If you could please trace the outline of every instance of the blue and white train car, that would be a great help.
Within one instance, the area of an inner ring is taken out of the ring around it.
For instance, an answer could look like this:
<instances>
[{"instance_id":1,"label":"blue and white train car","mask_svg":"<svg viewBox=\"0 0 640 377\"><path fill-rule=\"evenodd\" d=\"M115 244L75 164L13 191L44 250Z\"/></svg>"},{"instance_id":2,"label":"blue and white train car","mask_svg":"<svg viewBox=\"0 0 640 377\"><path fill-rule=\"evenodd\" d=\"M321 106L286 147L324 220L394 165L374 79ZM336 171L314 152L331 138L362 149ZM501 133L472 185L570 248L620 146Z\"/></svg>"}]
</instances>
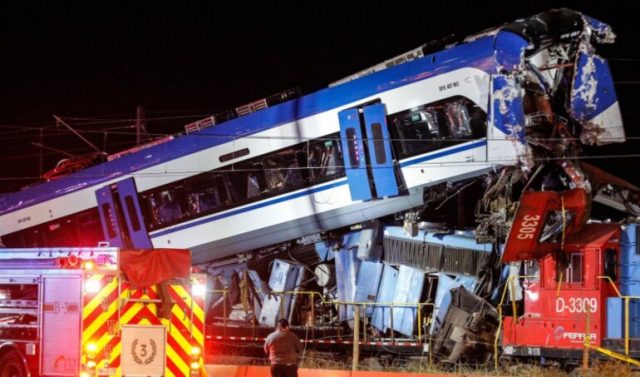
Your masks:
<instances>
[{"instance_id":1,"label":"blue and white train car","mask_svg":"<svg viewBox=\"0 0 640 377\"><path fill-rule=\"evenodd\" d=\"M556 113L576 123L577 129L592 130L592 143L625 140L612 81L606 62L595 54L591 42L611 40L608 26L571 10L555 10L471 37L458 44L388 68L247 115L241 116L43 184L0 197L0 236L7 247L62 246L87 246L106 239L112 246L191 248L195 262L207 261L402 212L423 205L423 192L439 182L455 182L509 165L531 170L535 162L535 150L527 141L528 126L552 130ZM553 99L559 93L565 93L565 106L558 106Z\"/></svg>"}]
</instances>

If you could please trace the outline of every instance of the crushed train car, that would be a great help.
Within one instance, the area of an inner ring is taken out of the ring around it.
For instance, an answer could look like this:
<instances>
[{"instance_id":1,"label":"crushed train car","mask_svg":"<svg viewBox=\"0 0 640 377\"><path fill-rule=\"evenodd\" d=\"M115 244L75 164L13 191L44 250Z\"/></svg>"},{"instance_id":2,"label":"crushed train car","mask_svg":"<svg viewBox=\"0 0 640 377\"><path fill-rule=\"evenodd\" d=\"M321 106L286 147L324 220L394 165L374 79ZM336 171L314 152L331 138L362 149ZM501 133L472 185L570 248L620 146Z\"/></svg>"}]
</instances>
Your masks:
<instances>
[{"instance_id":1,"label":"crushed train car","mask_svg":"<svg viewBox=\"0 0 640 377\"><path fill-rule=\"evenodd\" d=\"M576 350L582 327L575 315L591 311L594 347L623 342L625 354L633 340L605 318L627 323L638 313L637 305L623 319L619 310L625 298L617 299L609 286L623 284L622 276L635 278L639 272L621 269L620 261L632 260L632 248L621 246L620 237L631 239L635 225L589 224L589 208L595 201L638 215L640 188L576 160L582 146L625 142L625 133L608 62L596 53L597 45L614 42L610 26L570 9L556 9L441 45L425 45L395 60L352 75L325 89L304 96L288 91L188 125L185 133L149 147L116 156L103 163L0 197L0 237L10 247L79 246L105 241L113 246L143 248L179 247L191 249L196 267L208 273L207 326L208 342L257 342L281 318L287 318L313 345L349 344L348 335L362 333L369 348L406 343L448 362L483 363L492 358L499 331L506 355L546 356ZM535 262L520 263L524 259L539 262L528 281L516 278ZM551 296L562 285L574 296ZM622 290L627 297L637 292L631 283ZM523 327L540 330L528 337ZM507 297L502 293L516 279Z\"/></svg>"}]
</instances>

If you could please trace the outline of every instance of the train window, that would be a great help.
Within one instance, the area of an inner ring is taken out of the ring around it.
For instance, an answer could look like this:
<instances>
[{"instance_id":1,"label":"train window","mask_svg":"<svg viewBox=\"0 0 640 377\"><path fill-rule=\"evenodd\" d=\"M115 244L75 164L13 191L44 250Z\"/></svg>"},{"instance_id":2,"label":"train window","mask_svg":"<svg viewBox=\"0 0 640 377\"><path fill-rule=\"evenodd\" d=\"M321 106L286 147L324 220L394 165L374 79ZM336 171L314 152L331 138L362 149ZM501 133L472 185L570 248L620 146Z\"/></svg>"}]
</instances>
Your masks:
<instances>
[{"instance_id":1,"label":"train window","mask_svg":"<svg viewBox=\"0 0 640 377\"><path fill-rule=\"evenodd\" d=\"M221 162L225 162L244 156L248 155L250 152L248 148L244 148L227 154L219 156L219 161Z\"/></svg>"},{"instance_id":2,"label":"train window","mask_svg":"<svg viewBox=\"0 0 640 377\"><path fill-rule=\"evenodd\" d=\"M88 210L81 212L76 215L76 224L78 229L79 239L76 246L94 246L104 239L101 225L99 219L97 208L93 208Z\"/></svg>"},{"instance_id":3,"label":"train window","mask_svg":"<svg viewBox=\"0 0 640 377\"><path fill-rule=\"evenodd\" d=\"M319 183L329 179L344 175L344 165L339 134L335 133L321 140L310 142L307 154L308 178L311 183Z\"/></svg>"},{"instance_id":4,"label":"train window","mask_svg":"<svg viewBox=\"0 0 640 377\"><path fill-rule=\"evenodd\" d=\"M523 270L522 274L525 278L526 281L538 281L540 277L540 266L538 260L527 260L529 261L524 261L523 266Z\"/></svg>"},{"instance_id":5,"label":"train window","mask_svg":"<svg viewBox=\"0 0 640 377\"><path fill-rule=\"evenodd\" d=\"M178 220L182 217L184 212L180 203L179 196L176 189L172 190L166 190L161 192L159 198L157 209L157 218L161 224L168 224L173 223Z\"/></svg>"},{"instance_id":6,"label":"train window","mask_svg":"<svg viewBox=\"0 0 640 377\"><path fill-rule=\"evenodd\" d=\"M12 247L16 248L21 247L29 247L24 244L22 234L26 231L19 231L2 236L2 245L5 247Z\"/></svg>"},{"instance_id":7,"label":"train window","mask_svg":"<svg viewBox=\"0 0 640 377\"><path fill-rule=\"evenodd\" d=\"M267 186L267 190L272 191L288 191L300 188L304 183L301 166L304 166L305 162L300 160L305 156L296 148L290 148L268 156L263 160L263 164Z\"/></svg>"},{"instance_id":8,"label":"train window","mask_svg":"<svg viewBox=\"0 0 640 377\"><path fill-rule=\"evenodd\" d=\"M159 221L157 218L157 200L155 192L145 192L140 195L140 203L145 221L147 225L147 229L150 230L155 229L159 225Z\"/></svg>"},{"instance_id":9,"label":"train window","mask_svg":"<svg viewBox=\"0 0 640 377\"><path fill-rule=\"evenodd\" d=\"M484 137L486 132L486 114L470 100L460 96L456 96L434 103L422 105L409 110L389 115L388 121L393 140L394 149L400 158L404 158L413 156L460 143L472 138Z\"/></svg>"},{"instance_id":10,"label":"train window","mask_svg":"<svg viewBox=\"0 0 640 377\"><path fill-rule=\"evenodd\" d=\"M233 189L232 194L234 202L244 202L248 199L259 197L262 192L266 190L266 183L261 163L248 161L238 164L234 164L231 172L228 173L230 185Z\"/></svg>"},{"instance_id":11,"label":"train window","mask_svg":"<svg viewBox=\"0 0 640 377\"><path fill-rule=\"evenodd\" d=\"M65 246L94 246L100 241L104 239L100 222L97 208L92 208L51 222L39 225L17 232L3 236L3 240L6 247L42 247L46 245Z\"/></svg>"},{"instance_id":12,"label":"train window","mask_svg":"<svg viewBox=\"0 0 640 377\"><path fill-rule=\"evenodd\" d=\"M20 231L16 232L6 235L2 237L3 242L6 247L40 247L46 245L41 228L43 226L36 226Z\"/></svg>"},{"instance_id":13,"label":"train window","mask_svg":"<svg viewBox=\"0 0 640 377\"><path fill-rule=\"evenodd\" d=\"M27 230L23 236L23 240L26 247L38 247L45 246L46 244L44 236L43 226L38 226L38 227Z\"/></svg>"},{"instance_id":14,"label":"train window","mask_svg":"<svg viewBox=\"0 0 640 377\"><path fill-rule=\"evenodd\" d=\"M69 216L56 221L47 223L45 227L45 237L48 245L57 246L74 246L77 239L76 229L74 221Z\"/></svg>"},{"instance_id":15,"label":"train window","mask_svg":"<svg viewBox=\"0 0 640 377\"><path fill-rule=\"evenodd\" d=\"M383 135L382 127L380 123L373 123L371 126L374 145L374 152L376 159L377 164L385 164L386 162L385 141Z\"/></svg>"},{"instance_id":16,"label":"train window","mask_svg":"<svg viewBox=\"0 0 640 377\"><path fill-rule=\"evenodd\" d=\"M221 174L208 172L190 179L184 183L184 192L187 202L187 214L190 216L197 216L210 213L221 207L228 203L228 194Z\"/></svg>"},{"instance_id":17,"label":"train window","mask_svg":"<svg viewBox=\"0 0 640 377\"><path fill-rule=\"evenodd\" d=\"M564 229L572 224L575 214L573 211L550 211L545 221L539 240L540 243L544 243L559 242L562 236Z\"/></svg>"},{"instance_id":18,"label":"train window","mask_svg":"<svg viewBox=\"0 0 640 377\"><path fill-rule=\"evenodd\" d=\"M131 220L131 224L133 231L138 232L141 228L136 209L134 201L131 195L127 195L126 197L125 195L125 203L127 210L129 219Z\"/></svg>"},{"instance_id":19,"label":"train window","mask_svg":"<svg viewBox=\"0 0 640 377\"><path fill-rule=\"evenodd\" d=\"M605 250L604 257L605 257L604 264L604 275L608 277L615 282L617 278L616 268L617 266L617 253L615 249L610 248Z\"/></svg>"},{"instance_id":20,"label":"train window","mask_svg":"<svg viewBox=\"0 0 640 377\"><path fill-rule=\"evenodd\" d=\"M224 209L302 188L306 185L319 183L345 175L339 132L322 138L303 143L274 152L204 173L144 192L140 194L140 202L148 230L158 229L185 220L214 213Z\"/></svg>"},{"instance_id":21,"label":"train window","mask_svg":"<svg viewBox=\"0 0 640 377\"><path fill-rule=\"evenodd\" d=\"M183 202L183 197L181 194L182 185L174 188L162 188L140 195L141 205L145 219L147 219L149 229L154 229L172 224L180 220L185 214Z\"/></svg>"},{"instance_id":22,"label":"train window","mask_svg":"<svg viewBox=\"0 0 640 377\"><path fill-rule=\"evenodd\" d=\"M451 137L455 139L460 138L467 138L472 136L471 125L471 118L468 110L465 104L462 100L455 100L457 101L450 102L445 105L445 108L447 123Z\"/></svg>"},{"instance_id":23,"label":"train window","mask_svg":"<svg viewBox=\"0 0 640 377\"><path fill-rule=\"evenodd\" d=\"M568 256L568 264L564 272L564 283L582 283L584 279L583 278L583 266L584 254L580 252L576 253L570 253Z\"/></svg>"}]
</instances>

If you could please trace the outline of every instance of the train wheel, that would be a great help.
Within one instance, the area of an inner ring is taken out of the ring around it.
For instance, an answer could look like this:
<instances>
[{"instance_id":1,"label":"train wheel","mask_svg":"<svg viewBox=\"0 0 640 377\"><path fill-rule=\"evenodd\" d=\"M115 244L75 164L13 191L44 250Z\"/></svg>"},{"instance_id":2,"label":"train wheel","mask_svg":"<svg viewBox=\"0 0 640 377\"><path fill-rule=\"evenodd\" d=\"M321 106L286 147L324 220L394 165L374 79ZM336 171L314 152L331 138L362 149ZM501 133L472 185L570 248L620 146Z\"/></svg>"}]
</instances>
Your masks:
<instances>
[{"instance_id":1,"label":"train wheel","mask_svg":"<svg viewBox=\"0 0 640 377\"><path fill-rule=\"evenodd\" d=\"M26 371L22 361L18 353L14 351L9 351L0 358L0 377L26 377Z\"/></svg>"}]
</instances>

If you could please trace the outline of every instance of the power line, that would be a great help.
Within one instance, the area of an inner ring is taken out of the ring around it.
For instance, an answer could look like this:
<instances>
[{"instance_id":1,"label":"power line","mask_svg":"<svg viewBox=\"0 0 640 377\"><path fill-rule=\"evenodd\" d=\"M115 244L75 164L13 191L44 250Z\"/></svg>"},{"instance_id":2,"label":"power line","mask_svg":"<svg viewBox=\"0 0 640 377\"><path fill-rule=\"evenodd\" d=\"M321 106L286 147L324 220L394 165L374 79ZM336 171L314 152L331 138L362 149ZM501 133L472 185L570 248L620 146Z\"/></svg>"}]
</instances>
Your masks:
<instances>
[{"instance_id":1,"label":"power line","mask_svg":"<svg viewBox=\"0 0 640 377\"><path fill-rule=\"evenodd\" d=\"M249 168L235 168L232 163L227 169L222 168L210 170L173 170L167 169L160 171L146 173L138 172L129 173L131 176L138 177L173 176L190 176L208 172L223 173L232 173L261 171L266 172L299 170L297 171L320 169L320 167L305 166L299 167ZM403 168L408 169L460 166L476 166L489 165L511 166L514 159L495 159L486 161L453 161L431 162L422 162ZM621 155L584 156L566 157L531 158L532 161L543 162L563 161L568 160L574 161L587 160L599 160L629 158L640 158L640 154L625 154ZM26 176L19 177L0 177L0 179L5 181L18 180L40 179L42 177ZM345 165L334 165L333 168L344 169ZM370 169L382 169L383 167L366 166ZM84 176L90 179L94 176ZM100 177L103 175L97 175L95 177Z\"/></svg>"},{"instance_id":2,"label":"power line","mask_svg":"<svg viewBox=\"0 0 640 377\"><path fill-rule=\"evenodd\" d=\"M302 138L299 136L266 136L258 135L232 136L228 134L191 134L190 137L207 138L214 138L218 139L223 138L229 139L228 143L238 139L257 140L291 140L305 143L314 141L331 140L335 140L332 138ZM473 139L448 138L450 139L399 139L393 138L388 140L393 143L404 142L440 143L444 142L461 143L470 141ZM533 140L529 140L529 144L536 145L531 142L578 142L582 139L578 137L572 137L570 138L537 138ZM82 131L83 134L97 134L107 136L122 136L135 137L135 132L115 132L93 131ZM0 161L5 160L10 160L33 157L36 154L15 154L7 157L0 157ZM109 144L109 148L124 146L125 148L134 146L133 140L129 141L125 141L113 142ZM488 142L495 142L512 144L512 140L485 138L472 140L485 140ZM67 150L71 152L84 153L88 148L76 147L72 147ZM162 133L152 133L148 136L155 138L163 138L171 135ZM624 141L633 142L640 140L640 136L627 136ZM600 137L599 141L604 142L612 140L618 145L617 138L608 139ZM4 141L17 140L10 138L3 138ZM282 149L288 148L294 146L286 146Z\"/></svg>"}]
</instances>

